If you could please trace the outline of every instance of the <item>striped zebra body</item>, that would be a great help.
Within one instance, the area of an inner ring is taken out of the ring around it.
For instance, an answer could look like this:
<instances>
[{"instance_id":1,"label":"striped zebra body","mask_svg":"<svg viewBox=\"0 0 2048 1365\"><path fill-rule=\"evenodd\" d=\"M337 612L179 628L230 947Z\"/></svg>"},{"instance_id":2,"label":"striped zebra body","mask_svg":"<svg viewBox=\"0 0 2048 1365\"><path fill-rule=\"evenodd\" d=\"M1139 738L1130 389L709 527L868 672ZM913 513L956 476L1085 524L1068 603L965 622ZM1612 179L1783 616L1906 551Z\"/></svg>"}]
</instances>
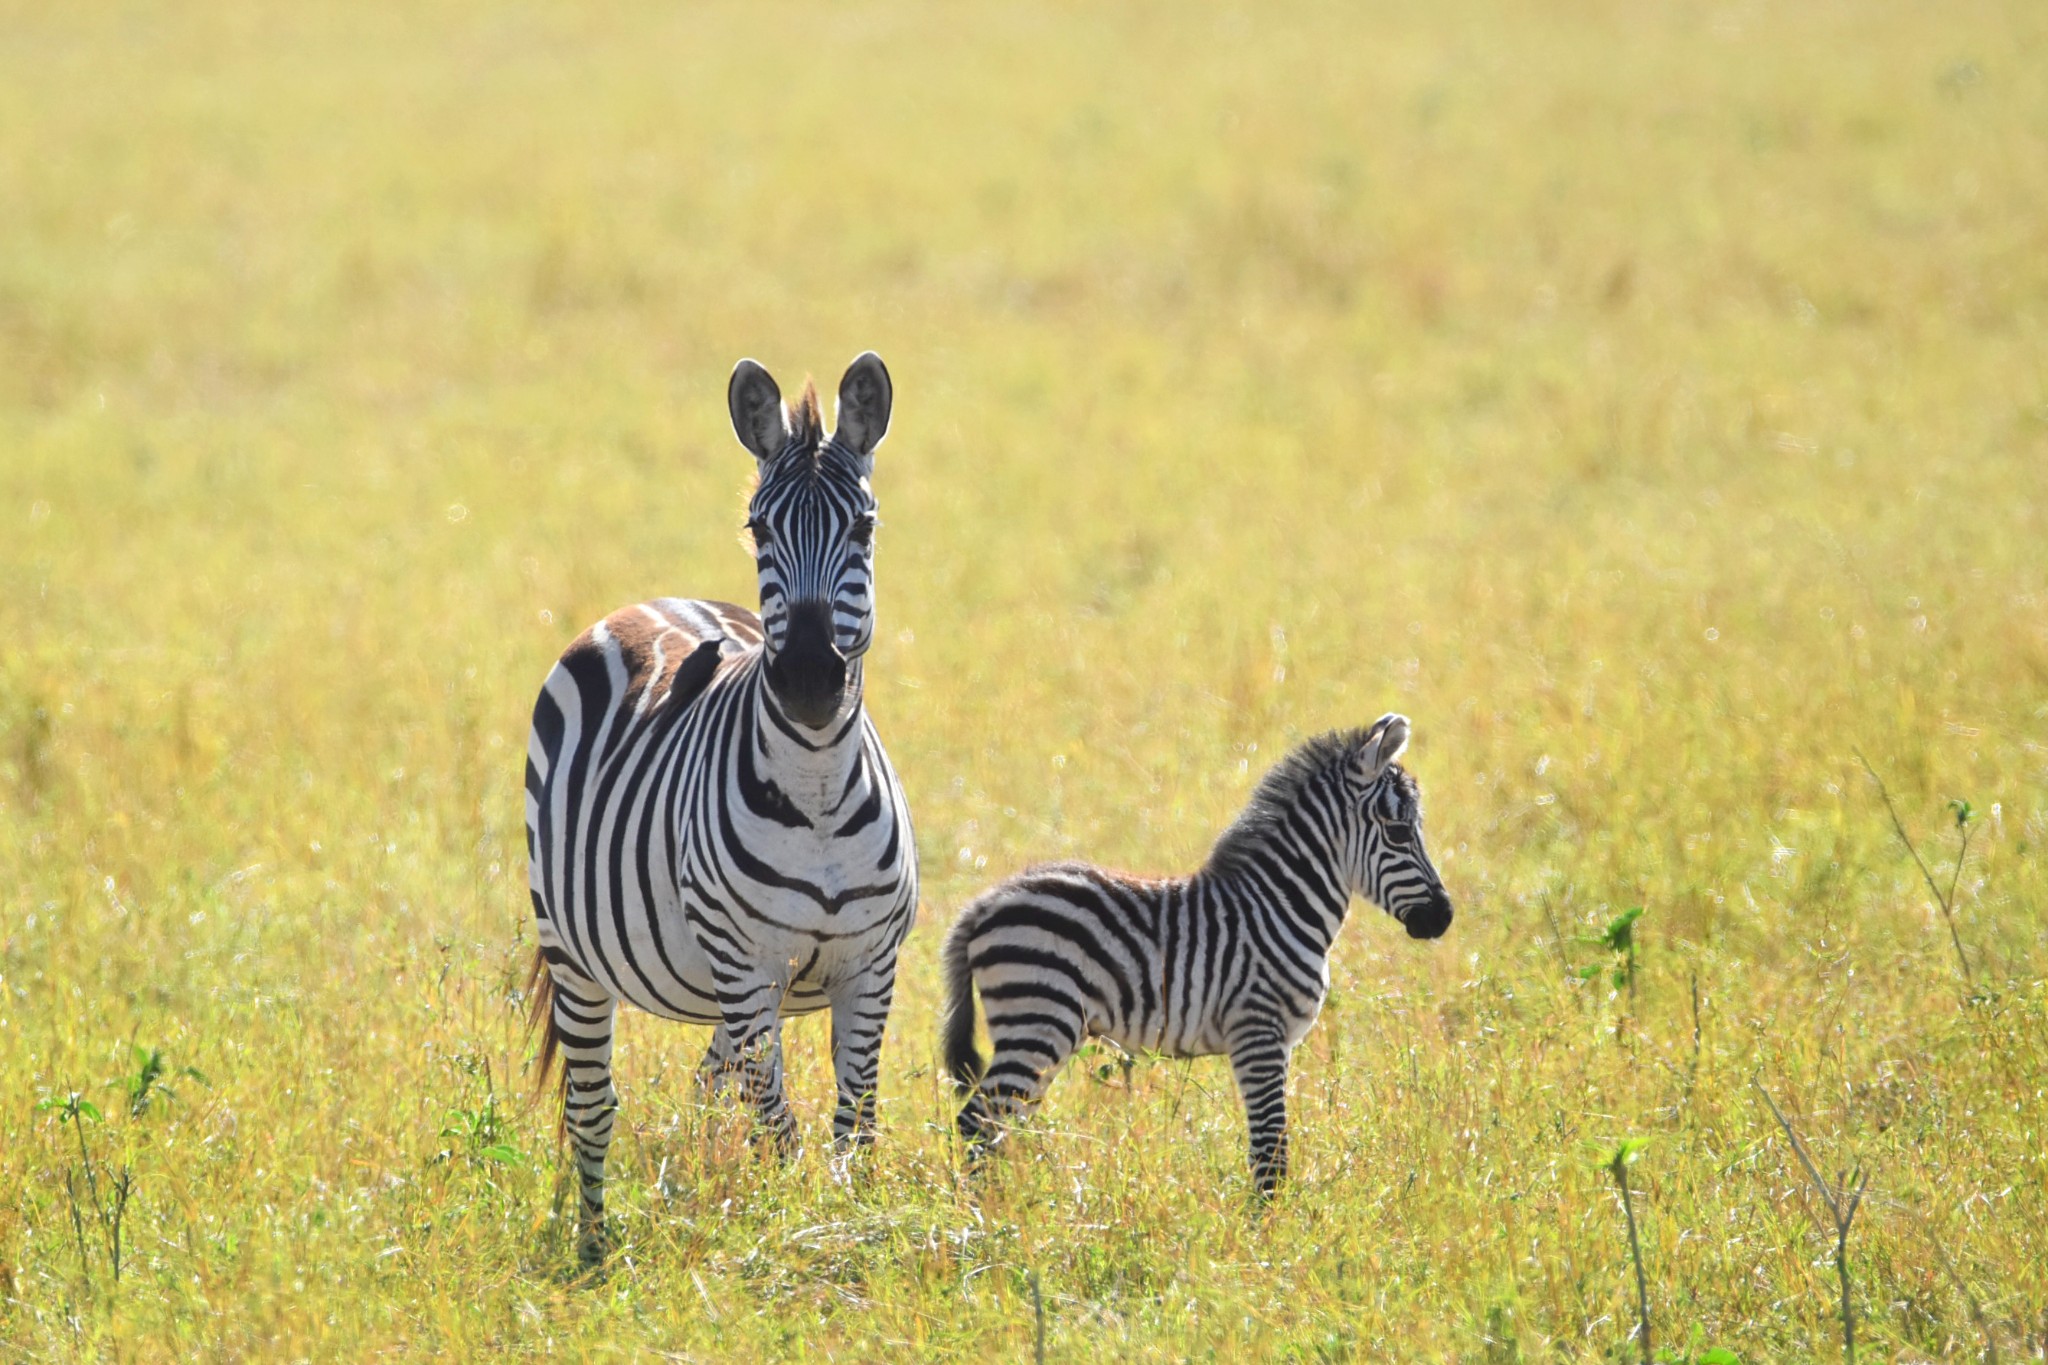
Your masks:
<instances>
[{"instance_id":1,"label":"striped zebra body","mask_svg":"<svg viewBox=\"0 0 2048 1365\"><path fill-rule=\"evenodd\" d=\"M942 953L948 988L945 1047L949 1068L969 1095L958 1120L962 1137L979 1146L1039 1101L1053 1075L1086 1037L1102 1037L1125 1049L1178 1057L1229 1055L1247 1112L1252 1172L1260 1191L1273 1191L1286 1170L1285 1088L1291 1052L1313 1024L1329 986L1328 955L1355 893L1387 909L1415 938L1438 938L1450 924L1452 907L1422 844L1417 784L1395 761L1407 742L1406 718L1389 715L1368 730L1324 736L1301 747L1266 776L1245 813L1219 840L1207 866L1189 878L1142 879L1076 863L1036 867L990 890L960 912ZM975 1045L973 995L979 990L994 1053L985 1067Z\"/></svg>"},{"instance_id":2,"label":"striped zebra body","mask_svg":"<svg viewBox=\"0 0 2048 1365\"><path fill-rule=\"evenodd\" d=\"M780 1149L792 1146L796 1129L781 1088L780 1023L783 1016L832 1010L837 1143L872 1140L879 1045L892 999L897 953L917 910L917 863L905 796L862 704L863 655L872 632L872 524L868 455L886 427L888 388L879 360L863 356L842 384L839 431L826 438L812 393L787 412L767 375L743 361L730 396L742 438L762 462L750 512L761 576L763 615L726 603L661 598L613 613L576 639L551 671L535 704L526 778L530 881L537 931L535 1019L542 1027L542 1073L561 1057L564 1128L575 1150L582 1192L581 1254L590 1261L604 1254L603 1171L617 1104L610 1063L615 1010L622 1000L665 1018L713 1026L699 1081L708 1090L734 1083Z\"/></svg>"}]
</instances>

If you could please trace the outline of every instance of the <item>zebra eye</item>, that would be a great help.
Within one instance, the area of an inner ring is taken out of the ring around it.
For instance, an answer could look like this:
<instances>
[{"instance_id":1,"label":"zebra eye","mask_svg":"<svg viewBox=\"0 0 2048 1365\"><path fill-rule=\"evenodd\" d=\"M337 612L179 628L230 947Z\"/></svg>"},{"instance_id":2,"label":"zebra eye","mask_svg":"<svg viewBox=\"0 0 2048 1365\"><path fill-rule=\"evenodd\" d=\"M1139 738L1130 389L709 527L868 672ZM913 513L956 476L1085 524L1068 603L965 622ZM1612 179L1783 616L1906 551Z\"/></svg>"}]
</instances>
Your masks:
<instances>
[{"instance_id":1,"label":"zebra eye","mask_svg":"<svg viewBox=\"0 0 2048 1365\"><path fill-rule=\"evenodd\" d=\"M1383 825L1385 836L1390 843L1398 847L1407 847L1412 844L1414 835L1412 823L1402 821L1390 821Z\"/></svg>"},{"instance_id":2,"label":"zebra eye","mask_svg":"<svg viewBox=\"0 0 2048 1365\"><path fill-rule=\"evenodd\" d=\"M768 548L772 540L770 529L765 522L758 518L751 518L746 524L746 528L749 532L755 544L757 551Z\"/></svg>"},{"instance_id":3,"label":"zebra eye","mask_svg":"<svg viewBox=\"0 0 2048 1365\"><path fill-rule=\"evenodd\" d=\"M849 539L859 547L866 548L871 545L875 526L873 519L864 518L855 522L849 532Z\"/></svg>"}]
</instances>

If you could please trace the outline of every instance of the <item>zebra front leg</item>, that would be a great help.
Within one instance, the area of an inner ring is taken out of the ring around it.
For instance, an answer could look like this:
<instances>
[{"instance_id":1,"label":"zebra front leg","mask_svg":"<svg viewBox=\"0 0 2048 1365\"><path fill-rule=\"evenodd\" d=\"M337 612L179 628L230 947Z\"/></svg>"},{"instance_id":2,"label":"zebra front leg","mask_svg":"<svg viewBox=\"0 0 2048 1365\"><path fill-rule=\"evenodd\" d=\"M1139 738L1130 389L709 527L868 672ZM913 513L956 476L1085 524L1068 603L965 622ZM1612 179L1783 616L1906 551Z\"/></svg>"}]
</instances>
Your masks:
<instances>
[{"instance_id":1,"label":"zebra front leg","mask_svg":"<svg viewBox=\"0 0 2048 1365\"><path fill-rule=\"evenodd\" d=\"M617 1002L581 977L566 985L558 977L551 1019L564 1062L563 1123L574 1153L579 1182L578 1257L582 1265L593 1266L602 1261L609 1248L604 1209L604 1173L607 1151L613 1134L617 1101L610 1067Z\"/></svg>"},{"instance_id":2,"label":"zebra front leg","mask_svg":"<svg viewBox=\"0 0 2048 1365\"><path fill-rule=\"evenodd\" d=\"M879 1051L893 996L895 963L893 956L831 992L832 1045L836 1088L836 1103L833 1128L835 1150L843 1152L873 1144L875 1133L876 1095Z\"/></svg>"},{"instance_id":3,"label":"zebra front leg","mask_svg":"<svg viewBox=\"0 0 2048 1365\"><path fill-rule=\"evenodd\" d=\"M1231 1037L1229 1050L1232 1066L1245 1110L1249 1136L1249 1159L1253 1183L1261 1196L1271 1196L1287 1175L1288 1157L1286 1091L1290 1049L1283 1032L1276 1028L1255 1025Z\"/></svg>"},{"instance_id":4,"label":"zebra front leg","mask_svg":"<svg viewBox=\"0 0 2048 1365\"><path fill-rule=\"evenodd\" d=\"M772 1142L779 1156L792 1155L797 1141L797 1125L784 1097L780 1009L784 987L767 982L721 994L721 1004L727 1014L724 1030L732 1045L732 1073L738 1080L742 1099L756 1111L757 1132Z\"/></svg>"}]
</instances>

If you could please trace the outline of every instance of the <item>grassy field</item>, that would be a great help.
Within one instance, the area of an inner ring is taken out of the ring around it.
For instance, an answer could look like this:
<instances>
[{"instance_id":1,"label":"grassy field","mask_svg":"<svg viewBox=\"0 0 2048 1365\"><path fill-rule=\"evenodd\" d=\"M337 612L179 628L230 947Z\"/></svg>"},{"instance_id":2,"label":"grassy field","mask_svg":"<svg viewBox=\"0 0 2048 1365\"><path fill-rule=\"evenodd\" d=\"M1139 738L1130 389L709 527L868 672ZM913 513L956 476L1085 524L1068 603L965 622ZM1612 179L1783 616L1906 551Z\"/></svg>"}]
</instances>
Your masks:
<instances>
[{"instance_id":1,"label":"grassy field","mask_svg":"<svg viewBox=\"0 0 2048 1365\"><path fill-rule=\"evenodd\" d=\"M1046 1359L1633 1361L1636 1288L1607 1154L1647 1138L1630 1174L1658 1350L1830 1361L1842 1353L1832 1222L1752 1080L1782 1104L1826 1176L1868 1174L1848 1248L1862 1359L2042 1359L2048 1334L2048 13L2035 3L1759 5L600 6L6 5L0 50L0 1357L11 1359L1030 1359L1042 1304ZM724 379L739 355L827 382L868 346L894 371L897 422L879 458L881 630L868 695L917 815L926 894L883 1058L882 1143L848 1184L818 1150L831 1099L822 1020L792 1026L793 1086L810 1149L778 1168L690 1096L699 1031L626 1016L612 1198L623 1248L603 1280L574 1278L551 1114L528 1103L521 765L531 696L562 644L610 607L663 592L752 600ZM1252 1208L1228 1067L1092 1057L1058 1081L1040 1124L985 1181L959 1175L936 1063L937 943L952 910L1001 873L1049 856L1187 869L1291 740L1402 709L1458 923L1433 946L1359 911L1295 1074L1297 1180L1269 1212ZM1858 752L1953 903L1970 978ZM1642 905L1633 989L1594 935Z\"/></svg>"}]
</instances>

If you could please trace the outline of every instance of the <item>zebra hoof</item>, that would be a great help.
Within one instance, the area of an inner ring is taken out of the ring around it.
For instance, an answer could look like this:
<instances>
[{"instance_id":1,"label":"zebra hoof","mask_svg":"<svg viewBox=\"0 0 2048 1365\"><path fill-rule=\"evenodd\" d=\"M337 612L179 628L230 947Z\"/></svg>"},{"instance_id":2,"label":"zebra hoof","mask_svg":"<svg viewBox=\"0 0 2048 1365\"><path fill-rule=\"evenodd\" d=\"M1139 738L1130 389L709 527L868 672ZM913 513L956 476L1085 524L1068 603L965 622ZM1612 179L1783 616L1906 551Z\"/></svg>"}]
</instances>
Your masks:
<instances>
[{"instance_id":1,"label":"zebra hoof","mask_svg":"<svg viewBox=\"0 0 2048 1365\"><path fill-rule=\"evenodd\" d=\"M593 1226L586 1226L579 1236L577 1247L578 1269L586 1271L602 1268L612 1250L612 1243L607 1227L601 1223Z\"/></svg>"},{"instance_id":2,"label":"zebra hoof","mask_svg":"<svg viewBox=\"0 0 2048 1365\"><path fill-rule=\"evenodd\" d=\"M1007 1133L1003 1130L984 1127L971 1132L963 1132L960 1137L960 1149L963 1168L971 1176L979 1175L993 1166L998 1147Z\"/></svg>"},{"instance_id":3,"label":"zebra hoof","mask_svg":"<svg viewBox=\"0 0 2048 1365\"><path fill-rule=\"evenodd\" d=\"M784 1122L758 1125L754 1135L757 1150L764 1155L772 1157L779 1162L786 1163L794 1159L800 1151L799 1131L792 1117Z\"/></svg>"}]
</instances>

